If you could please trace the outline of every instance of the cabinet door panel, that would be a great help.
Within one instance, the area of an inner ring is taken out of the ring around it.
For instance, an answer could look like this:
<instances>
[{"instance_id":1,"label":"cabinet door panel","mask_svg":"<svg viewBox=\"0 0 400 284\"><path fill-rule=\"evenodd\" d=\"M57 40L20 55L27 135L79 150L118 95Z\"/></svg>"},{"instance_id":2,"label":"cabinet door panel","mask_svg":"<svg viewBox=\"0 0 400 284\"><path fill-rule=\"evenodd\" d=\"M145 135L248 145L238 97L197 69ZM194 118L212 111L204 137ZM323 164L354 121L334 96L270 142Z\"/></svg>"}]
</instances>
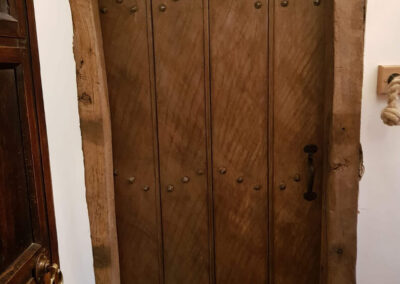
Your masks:
<instances>
[{"instance_id":1,"label":"cabinet door panel","mask_svg":"<svg viewBox=\"0 0 400 284\"><path fill-rule=\"evenodd\" d=\"M0 272L5 269L24 251L32 244L32 227L29 209L29 195L23 145L22 128L20 114L18 93L16 89L16 76L14 68L0 66L0 169L0 214L1 218L0 227Z\"/></svg>"},{"instance_id":2,"label":"cabinet door panel","mask_svg":"<svg viewBox=\"0 0 400 284\"><path fill-rule=\"evenodd\" d=\"M25 0L0 0L0 36L15 37L20 37L25 36Z\"/></svg>"},{"instance_id":3,"label":"cabinet door panel","mask_svg":"<svg viewBox=\"0 0 400 284\"><path fill-rule=\"evenodd\" d=\"M267 261L268 200L267 196L268 174L267 144L268 116L268 11L266 1L261 1L257 7L253 1L224 0L226 1L210 1L211 84L211 91L213 143L215 235L216 279L218 283L266 283L268 262Z\"/></svg>"},{"instance_id":4,"label":"cabinet door panel","mask_svg":"<svg viewBox=\"0 0 400 284\"><path fill-rule=\"evenodd\" d=\"M162 205L164 248L165 282L169 284L182 283L209 283L209 245L206 165L207 166L205 98L203 0L179 1L165 1L155 0L153 4L157 107L158 115L159 149Z\"/></svg>"},{"instance_id":5,"label":"cabinet door panel","mask_svg":"<svg viewBox=\"0 0 400 284\"><path fill-rule=\"evenodd\" d=\"M275 6L274 41L274 103L273 107L274 123L274 157L273 210L273 238L272 242L273 256L273 277L274 283L289 284L293 283L306 284L319 283L320 267L321 241L322 192L321 188L324 116L323 117L325 74L325 37L324 39L326 1L322 1L319 7L307 0L290 1L290 6L282 7L277 0ZM310 202L304 199L304 194L307 190L310 177L308 161L308 156L304 151L304 146L314 144L319 148L313 159L316 175L313 189L318 195L316 200ZM286 190L280 190L281 183L286 185Z\"/></svg>"},{"instance_id":6,"label":"cabinet door panel","mask_svg":"<svg viewBox=\"0 0 400 284\"><path fill-rule=\"evenodd\" d=\"M152 100L150 74L152 69L149 60L147 14L146 1L125 1L119 4L114 0L100 0L101 18L110 102L113 140L113 150L115 174L115 195L121 278L121 283L159 283L160 268L159 257L160 250L158 236L157 213L158 208L157 195L158 191L155 174L157 166L154 162L154 146L152 111Z\"/></svg>"},{"instance_id":7,"label":"cabinet door panel","mask_svg":"<svg viewBox=\"0 0 400 284\"><path fill-rule=\"evenodd\" d=\"M47 157L47 149L40 144L46 140L45 134L41 128L43 121L43 110L37 105L41 103L41 94L39 89L35 89L33 83L40 84L36 80L32 81L32 63L27 46L20 48L5 46L0 46L0 197L0 283L25 283L29 281L38 280L39 276L34 276L33 272L39 254L44 255L51 261L57 262L57 253L49 248L53 245L56 250L56 240L50 239L52 232L49 227L54 225L50 220L53 212L48 205L52 201L51 196L47 195L51 189L44 187L44 175L48 174L48 168L44 167L43 162ZM16 41L3 39L5 44L12 45ZM20 41L19 45L24 46L24 42Z\"/></svg>"}]
</instances>

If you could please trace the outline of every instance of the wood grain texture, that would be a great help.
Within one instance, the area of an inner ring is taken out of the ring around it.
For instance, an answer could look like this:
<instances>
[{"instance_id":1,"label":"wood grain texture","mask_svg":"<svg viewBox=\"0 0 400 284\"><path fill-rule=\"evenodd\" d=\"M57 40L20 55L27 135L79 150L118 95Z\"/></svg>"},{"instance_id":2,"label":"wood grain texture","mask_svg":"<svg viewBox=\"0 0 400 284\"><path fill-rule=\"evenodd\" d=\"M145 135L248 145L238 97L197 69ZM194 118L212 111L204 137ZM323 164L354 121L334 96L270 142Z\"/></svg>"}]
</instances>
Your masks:
<instances>
[{"instance_id":1,"label":"wood grain texture","mask_svg":"<svg viewBox=\"0 0 400 284\"><path fill-rule=\"evenodd\" d=\"M157 221L160 204L158 199L159 187L156 176L158 169L157 155L154 151L154 143L157 138L152 128L156 128L156 122L153 116L151 77L152 69L150 55L151 48L148 44L148 33L152 31L148 25L148 17L149 3L145 1L126 1L119 3L113 0L101 0L99 9L107 9L107 13L101 13L101 20L109 90L113 139L113 147L114 165L116 173L115 179L116 209L119 249L120 253L121 283L159 283L163 280L162 259L158 259L162 251L162 244L158 240L159 226ZM133 7L138 10L133 13L129 10ZM134 182L129 182L129 178L135 178ZM148 192L144 191L145 186L149 187Z\"/></svg>"},{"instance_id":2,"label":"wood grain texture","mask_svg":"<svg viewBox=\"0 0 400 284\"><path fill-rule=\"evenodd\" d=\"M52 184L51 176L49 155L47 133L44 108L39 58L37 36L36 25L33 0L25 0L26 7L27 29L29 35L29 39L28 43L30 48L29 52L32 75L32 81L34 93L35 108L37 119L37 130L39 137L39 143L41 163L41 174L43 178L43 183L45 194L45 209L46 213L49 239L49 250L52 263L59 263L58 244L54 208Z\"/></svg>"},{"instance_id":3,"label":"wood grain texture","mask_svg":"<svg viewBox=\"0 0 400 284\"><path fill-rule=\"evenodd\" d=\"M42 253L51 254L52 261L58 262L57 243L52 202L51 186L46 137L42 96L40 85L40 74L38 66L37 55L36 35L34 25L33 7L31 1L26 1L28 18L25 18L25 10L20 20L29 23L30 37L18 38L2 37L0 49L0 64L2 85L1 98L1 106L3 134L1 138L2 152L1 157L7 160L1 170L3 176L1 184L1 189L3 200L0 205L1 217L3 218L1 222L2 264L0 271L0 283L26 283L29 279L32 283L32 271L35 266L37 254ZM19 1L21 6L24 1Z\"/></svg>"},{"instance_id":4,"label":"wood grain texture","mask_svg":"<svg viewBox=\"0 0 400 284\"><path fill-rule=\"evenodd\" d=\"M27 13L33 13L30 9L26 10L26 4L30 5L30 0L24 1L19 0L9 1L2 0L0 4L0 36L11 37L17 37L22 38L27 36L26 32L26 28L27 24L32 25L31 19L29 20L29 24L26 20Z\"/></svg>"},{"instance_id":5,"label":"wood grain texture","mask_svg":"<svg viewBox=\"0 0 400 284\"><path fill-rule=\"evenodd\" d=\"M326 272L324 283L333 284L356 284L357 226L357 213L360 159L359 149L360 135L360 124L361 102L363 71L363 59L365 14L365 0L350 1L342 0L334 0L332 5L333 21L333 82L331 107L328 111L329 115L329 143L327 175L326 195L326 249L323 256L325 258Z\"/></svg>"},{"instance_id":6,"label":"wood grain texture","mask_svg":"<svg viewBox=\"0 0 400 284\"><path fill-rule=\"evenodd\" d=\"M100 284L120 283L118 252L116 228L113 177L111 127L106 78L103 54L103 47L99 20L97 0L70 0L74 29L74 51L77 73L78 96L84 158L86 191L91 231L96 282Z\"/></svg>"},{"instance_id":7,"label":"wood grain texture","mask_svg":"<svg viewBox=\"0 0 400 284\"><path fill-rule=\"evenodd\" d=\"M283 8L278 1L261 1L261 7L246 1L149 1L143 2L103 0L103 33L107 39L106 46L107 68L112 89L111 105L115 143L118 153L113 156L118 163L117 192L121 197L119 213L125 236L119 236L124 256L126 279L147 283L208 283L354 283L356 213L358 176L358 155L362 41L362 5L336 0L324 1L318 6L307 0L290 1L289 6ZM302 195L307 191L308 173L307 156L302 149L308 144L315 144L320 148L313 159L317 172L314 188L319 197L313 202L306 201ZM138 178L146 177L151 192L144 198ZM132 172L137 178L132 186L127 181ZM351 76L356 78L356 86L349 85ZM184 176L190 177L189 183L181 183ZM172 192L166 191L169 184L174 186ZM226 168L226 174L220 174L220 168ZM259 184L261 190L253 190Z\"/></svg>"},{"instance_id":8,"label":"wood grain texture","mask_svg":"<svg viewBox=\"0 0 400 284\"><path fill-rule=\"evenodd\" d=\"M11 47L15 42L5 40L5 46L0 46L0 64L2 71L1 81L3 86L1 103L2 120L4 124L0 125L4 133L1 139L3 151L2 158L7 160L1 170L6 179L1 184L1 190L4 201L0 204L1 210L2 236L3 248L1 257L3 261L0 273L0 283L20 283L28 279L34 266L35 259L30 249L33 245L37 248L48 248L49 241L43 190L42 183L40 156L38 145L38 137L33 92L31 82L31 71L28 58L24 44L20 42L21 48ZM14 176L19 180L13 180Z\"/></svg>"},{"instance_id":9,"label":"wood grain texture","mask_svg":"<svg viewBox=\"0 0 400 284\"><path fill-rule=\"evenodd\" d=\"M36 260L40 253L43 253L44 249L40 244L32 243L8 268L0 274L0 283L5 284L13 284L28 283L39 284L33 277L33 269L35 268Z\"/></svg>"},{"instance_id":10,"label":"wood grain texture","mask_svg":"<svg viewBox=\"0 0 400 284\"><path fill-rule=\"evenodd\" d=\"M0 229L0 272L4 271L23 251L29 247L33 240L29 203L29 196L26 167L24 153L22 133L22 128L20 114L18 93L16 89L16 75L13 66L0 66L0 166Z\"/></svg>"},{"instance_id":11,"label":"wood grain texture","mask_svg":"<svg viewBox=\"0 0 400 284\"><path fill-rule=\"evenodd\" d=\"M271 279L272 283L299 283L310 284L319 282L320 272L322 199L323 193L322 187L324 139L325 72L325 33L326 1L322 1L319 6L315 6L308 0L293 1L286 7L282 7L279 1L275 1L274 10L273 37L273 101L273 154L272 211L271 242L272 264ZM316 171L315 181L313 190L318 193L318 198L311 202L304 199L304 193L308 190L309 170L307 161L308 157L303 148L309 144L318 145L318 151L314 157L314 164ZM300 177L299 181L294 180L296 176ZM285 188L281 189L282 184Z\"/></svg>"},{"instance_id":12,"label":"wood grain texture","mask_svg":"<svg viewBox=\"0 0 400 284\"><path fill-rule=\"evenodd\" d=\"M268 1L261 1L262 5L261 9L256 9L254 2L230 0L232 1L210 1L211 84L213 165L214 171L213 189L214 194L215 234L216 283L266 283L268 270L267 253L267 241L268 217L267 206L268 162L267 158L268 100ZM220 174L220 168L226 168L226 174ZM236 182L239 177L243 177L243 182ZM259 186L258 191L253 188Z\"/></svg>"},{"instance_id":13,"label":"wood grain texture","mask_svg":"<svg viewBox=\"0 0 400 284\"><path fill-rule=\"evenodd\" d=\"M165 283L208 283L210 267L209 254L209 230L207 176L207 166L205 94L203 0L185 1L167 1L155 0L153 4L154 46L158 120L160 172L164 247ZM167 188L170 184L175 187L173 192L168 192ZM159 9L164 3L167 7L164 12ZM190 180L186 183L182 181L184 177Z\"/></svg>"}]
</instances>

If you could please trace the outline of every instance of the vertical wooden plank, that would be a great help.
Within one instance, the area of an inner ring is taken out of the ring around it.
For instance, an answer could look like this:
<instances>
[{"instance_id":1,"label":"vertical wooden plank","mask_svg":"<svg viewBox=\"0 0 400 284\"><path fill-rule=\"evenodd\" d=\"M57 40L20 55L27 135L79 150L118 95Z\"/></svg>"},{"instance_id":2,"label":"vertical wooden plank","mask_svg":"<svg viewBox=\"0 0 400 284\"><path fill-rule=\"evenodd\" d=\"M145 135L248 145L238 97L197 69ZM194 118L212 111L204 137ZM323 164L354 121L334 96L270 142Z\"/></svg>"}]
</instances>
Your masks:
<instances>
[{"instance_id":1,"label":"vertical wooden plank","mask_svg":"<svg viewBox=\"0 0 400 284\"><path fill-rule=\"evenodd\" d=\"M268 97L268 1L249 1L228 0L224 1L210 1L211 84L213 141L215 235L216 283L267 283L267 243L268 216L267 211L268 158L267 160Z\"/></svg>"},{"instance_id":2,"label":"vertical wooden plank","mask_svg":"<svg viewBox=\"0 0 400 284\"><path fill-rule=\"evenodd\" d=\"M70 0L72 14L74 26L74 50L77 72L78 96L85 169L86 191L91 231L96 281L98 283L120 283L117 239L115 218L112 155L111 128L107 86L103 53L103 48L98 11L98 5L96 0Z\"/></svg>"},{"instance_id":3,"label":"vertical wooden plank","mask_svg":"<svg viewBox=\"0 0 400 284\"><path fill-rule=\"evenodd\" d=\"M331 127L330 125L332 114L333 83L333 76L334 72L333 67L334 58L333 53L333 29L334 25L333 18L333 1L328 1L326 6L327 12L325 16L325 59L327 65L325 75L325 87L324 126L324 142L329 145L330 132ZM327 185L327 179L329 171L329 146L328 146L323 148L323 168L324 172L323 177L323 187L324 189L321 195L322 199L322 214L321 222L322 226L321 231L321 247L320 284L326 284L327 282L327 239Z\"/></svg>"},{"instance_id":4,"label":"vertical wooden plank","mask_svg":"<svg viewBox=\"0 0 400 284\"><path fill-rule=\"evenodd\" d=\"M157 175L156 134L153 127L155 123L153 116L151 79L153 70L151 64L152 60L149 52L148 37L150 28L148 24L150 15L147 1L124 1L120 3L114 0L100 0L101 20L109 88L113 141L115 177L116 210L122 283L160 283L162 279L162 259L160 255L162 247L159 241L158 209L160 205L158 200L159 188L156 179Z\"/></svg>"},{"instance_id":5,"label":"vertical wooden plank","mask_svg":"<svg viewBox=\"0 0 400 284\"><path fill-rule=\"evenodd\" d=\"M210 267L209 254L209 230L207 178L207 164L205 100L205 82L203 0L183 1L172 1L154 0L153 5L154 39L159 142L160 170L163 220L165 283L208 283Z\"/></svg>"},{"instance_id":6,"label":"vertical wooden plank","mask_svg":"<svg viewBox=\"0 0 400 284\"><path fill-rule=\"evenodd\" d=\"M318 5L308 0L289 1L289 6L283 7L280 1L275 1L273 30L274 34L273 41L273 105L273 152L272 213L273 224L271 228L272 269L271 279L272 283L318 283L320 278L322 195L323 154L325 145L324 138L325 73L325 68L329 67L325 62L325 20L327 1L323 1ZM305 201L304 194L308 189L310 176L308 161L308 156L304 151L304 147L312 143L318 147L318 151L313 157L316 174L313 189L317 194L317 199L313 201Z\"/></svg>"},{"instance_id":7,"label":"vertical wooden plank","mask_svg":"<svg viewBox=\"0 0 400 284\"><path fill-rule=\"evenodd\" d=\"M329 284L356 284L357 229L357 213L360 159L360 122L363 69L363 62L365 11L365 0L348 1L344 0L333 0L333 50L334 54L333 79L333 95L330 112L329 144L330 148L328 152L327 191L326 229L327 237L326 250L323 254L326 259L326 278L322 279Z\"/></svg>"}]
</instances>

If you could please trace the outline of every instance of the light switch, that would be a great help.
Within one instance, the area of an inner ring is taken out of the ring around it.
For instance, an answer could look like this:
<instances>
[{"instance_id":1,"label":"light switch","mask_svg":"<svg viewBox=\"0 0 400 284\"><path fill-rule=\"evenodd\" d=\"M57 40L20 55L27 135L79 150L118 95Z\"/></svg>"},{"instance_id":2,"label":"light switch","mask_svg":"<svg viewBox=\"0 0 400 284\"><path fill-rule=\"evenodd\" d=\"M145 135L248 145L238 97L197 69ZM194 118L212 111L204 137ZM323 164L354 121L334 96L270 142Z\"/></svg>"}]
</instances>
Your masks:
<instances>
[{"instance_id":1,"label":"light switch","mask_svg":"<svg viewBox=\"0 0 400 284\"><path fill-rule=\"evenodd\" d=\"M380 65L378 71L378 80L377 89L378 95L385 95L386 93L386 88L388 84L388 80L392 74L400 74L400 66L384 66Z\"/></svg>"}]
</instances>

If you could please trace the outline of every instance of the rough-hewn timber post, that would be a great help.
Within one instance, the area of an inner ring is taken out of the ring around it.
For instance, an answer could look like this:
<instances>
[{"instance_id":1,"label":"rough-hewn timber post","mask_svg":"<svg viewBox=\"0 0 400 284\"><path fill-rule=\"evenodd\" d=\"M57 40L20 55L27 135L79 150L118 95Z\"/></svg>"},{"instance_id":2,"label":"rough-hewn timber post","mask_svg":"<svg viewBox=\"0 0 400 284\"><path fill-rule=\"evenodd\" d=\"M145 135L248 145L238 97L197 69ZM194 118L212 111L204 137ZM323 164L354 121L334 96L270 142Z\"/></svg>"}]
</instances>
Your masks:
<instances>
[{"instance_id":1,"label":"rough-hewn timber post","mask_svg":"<svg viewBox=\"0 0 400 284\"><path fill-rule=\"evenodd\" d=\"M116 227L113 177L112 142L107 83L105 71L103 48L98 10L98 4L96 0L70 0L74 29L74 52L76 64L80 120L81 126L84 157L86 191L93 249L95 275L97 284L120 284L119 271L118 249Z\"/></svg>"}]
</instances>

